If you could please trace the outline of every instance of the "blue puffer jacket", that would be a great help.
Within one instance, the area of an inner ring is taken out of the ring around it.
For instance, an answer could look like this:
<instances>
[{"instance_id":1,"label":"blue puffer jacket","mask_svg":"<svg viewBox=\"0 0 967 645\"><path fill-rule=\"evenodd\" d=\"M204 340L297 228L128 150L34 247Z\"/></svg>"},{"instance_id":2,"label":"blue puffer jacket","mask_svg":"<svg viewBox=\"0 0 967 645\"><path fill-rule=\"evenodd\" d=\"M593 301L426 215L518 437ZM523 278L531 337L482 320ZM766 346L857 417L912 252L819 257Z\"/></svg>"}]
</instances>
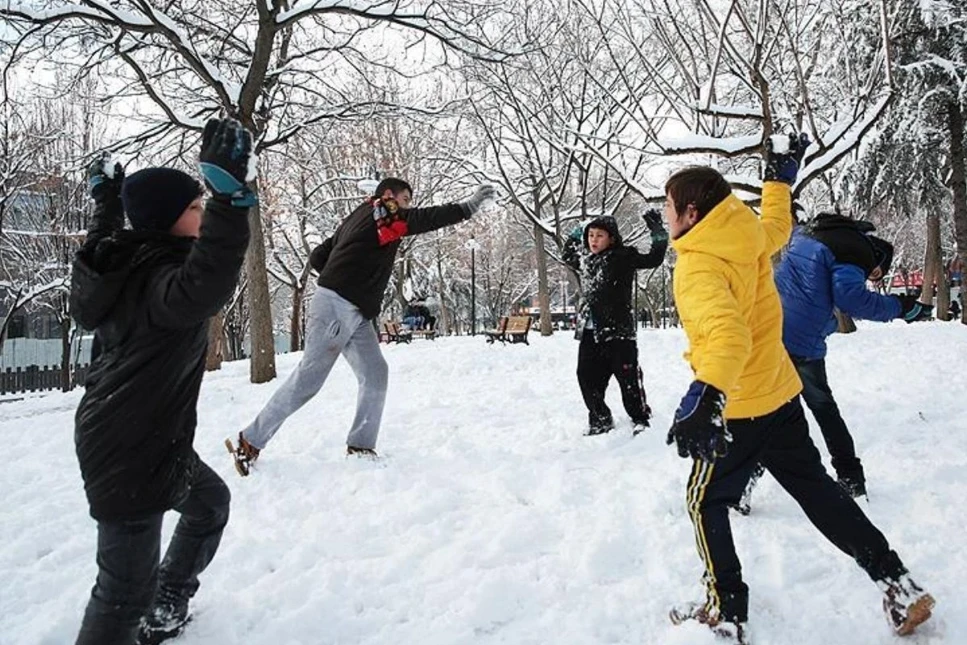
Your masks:
<instances>
[{"instance_id":1,"label":"blue puffer jacket","mask_svg":"<svg viewBox=\"0 0 967 645\"><path fill-rule=\"evenodd\" d=\"M775 272L775 278L783 309L783 338L785 346L791 356L810 359L824 358L826 354L826 338L836 330L837 322L833 312L834 306L855 318L886 322L901 316L900 299L875 293L867 289L865 272L859 266L837 261L829 247L808 235L802 227L796 227L791 242Z\"/></svg>"}]
</instances>

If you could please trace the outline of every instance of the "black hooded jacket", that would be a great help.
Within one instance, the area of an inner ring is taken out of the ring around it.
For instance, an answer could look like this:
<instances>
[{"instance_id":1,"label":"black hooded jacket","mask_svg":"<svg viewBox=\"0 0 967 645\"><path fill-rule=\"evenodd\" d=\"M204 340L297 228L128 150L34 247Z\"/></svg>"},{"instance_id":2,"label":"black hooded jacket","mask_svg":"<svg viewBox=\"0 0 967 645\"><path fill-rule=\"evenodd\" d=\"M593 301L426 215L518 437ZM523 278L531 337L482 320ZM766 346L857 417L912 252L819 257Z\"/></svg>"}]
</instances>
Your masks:
<instances>
[{"instance_id":1,"label":"black hooded jacket","mask_svg":"<svg viewBox=\"0 0 967 645\"><path fill-rule=\"evenodd\" d=\"M633 247L625 246L614 218L606 216L594 219L583 230L582 241L570 236L566 242L562 254L564 261L581 275L583 292L582 320L577 330L578 338L582 335L588 317L592 320L595 342L603 342L614 340L634 340L636 327L632 307L632 290L635 271L641 269L655 268L661 265L664 259L668 243L667 233L659 226L651 229L651 247L648 253L642 253ZM602 228L610 234L613 243L607 250L592 255L588 242L588 232L589 228Z\"/></svg>"},{"instance_id":2,"label":"black hooded jacket","mask_svg":"<svg viewBox=\"0 0 967 645\"><path fill-rule=\"evenodd\" d=\"M197 459L192 447L196 421L196 406L205 364L209 318L219 311L234 292L250 234L246 210L209 199L198 240L165 234L119 230L122 219L119 202L99 205L88 238L74 260L70 300L73 315L84 329L94 329L100 352L93 358L84 394L75 416L75 444L92 516L100 521L159 513L174 507L186 497Z\"/></svg>"}]
</instances>

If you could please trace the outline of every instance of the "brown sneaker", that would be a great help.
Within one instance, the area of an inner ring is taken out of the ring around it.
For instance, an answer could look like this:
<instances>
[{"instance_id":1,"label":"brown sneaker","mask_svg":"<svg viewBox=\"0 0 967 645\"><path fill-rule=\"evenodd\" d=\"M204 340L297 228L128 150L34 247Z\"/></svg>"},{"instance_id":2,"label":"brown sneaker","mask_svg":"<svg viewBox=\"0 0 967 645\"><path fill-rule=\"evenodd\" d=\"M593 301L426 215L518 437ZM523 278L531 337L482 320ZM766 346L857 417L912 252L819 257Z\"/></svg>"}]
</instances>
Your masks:
<instances>
[{"instance_id":1,"label":"brown sneaker","mask_svg":"<svg viewBox=\"0 0 967 645\"><path fill-rule=\"evenodd\" d=\"M735 622L722 619L717 613L710 613L705 603L692 602L674 607L669 611L669 617L673 624L680 625L688 621L695 621L706 626L724 643L735 645L750 645L748 626L746 622Z\"/></svg>"},{"instance_id":2,"label":"brown sneaker","mask_svg":"<svg viewBox=\"0 0 967 645\"><path fill-rule=\"evenodd\" d=\"M228 451L233 457L236 470L240 475L244 477L250 474L251 467L259 456L260 450L245 440L241 432L238 434L238 447L236 448L230 439L225 439L225 444Z\"/></svg>"},{"instance_id":3,"label":"brown sneaker","mask_svg":"<svg viewBox=\"0 0 967 645\"><path fill-rule=\"evenodd\" d=\"M362 448L351 446L347 446L347 456L354 456L375 461L378 459L378 455L374 449L366 448Z\"/></svg>"},{"instance_id":4,"label":"brown sneaker","mask_svg":"<svg viewBox=\"0 0 967 645\"><path fill-rule=\"evenodd\" d=\"M884 593L883 605L888 621L895 632L902 637L913 633L916 627L928 620L935 605L935 600L912 580L909 575L905 574L897 580L879 581L878 585Z\"/></svg>"}]
</instances>

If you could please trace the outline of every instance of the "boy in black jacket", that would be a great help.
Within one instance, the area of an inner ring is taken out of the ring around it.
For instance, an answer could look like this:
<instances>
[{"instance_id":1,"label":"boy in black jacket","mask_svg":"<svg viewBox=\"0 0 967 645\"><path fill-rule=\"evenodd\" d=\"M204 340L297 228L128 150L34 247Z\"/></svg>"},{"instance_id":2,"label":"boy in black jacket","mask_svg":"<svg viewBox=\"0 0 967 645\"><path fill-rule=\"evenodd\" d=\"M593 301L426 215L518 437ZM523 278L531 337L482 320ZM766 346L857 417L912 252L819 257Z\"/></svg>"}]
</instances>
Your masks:
<instances>
[{"instance_id":1,"label":"boy in black jacket","mask_svg":"<svg viewBox=\"0 0 967 645\"><path fill-rule=\"evenodd\" d=\"M203 209L201 184L182 171L150 167L124 179L120 164L111 169L104 159L93 164L90 177L91 193L96 205L92 227L74 262L70 300L73 315L84 328L93 329L99 345L76 416L75 443L91 514L98 522L98 574L77 640L78 645L152 645L178 635L189 620L188 603L199 587L198 576L213 558L228 518L230 494L225 484L193 451L197 400L205 365L209 318L221 309L235 289L249 238L248 211L255 201L246 184L252 137L234 120L209 121L203 133L200 167L212 195ZM171 508L182 514L167 551L159 566L162 517ZM121 230L125 212L134 230Z\"/></svg>"},{"instance_id":2,"label":"boy in black jacket","mask_svg":"<svg viewBox=\"0 0 967 645\"><path fill-rule=\"evenodd\" d=\"M651 412L647 402L638 360L635 320L631 304L635 270L655 268L662 264L667 249L668 237L661 223L661 214L656 210L649 210L643 217L651 235L651 247L647 255L624 245L615 218L607 216L594 219L584 229L576 228L566 242L562 254L564 261L582 276L584 295L582 309L582 324L578 327L577 336L580 340L577 374L583 397L589 412L588 436L609 432L614 426L611 412L605 402L605 393L612 374L616 377L621 391L623 404L633 423L636 436L648 426Z\"/></svg>"},{"instance_id":3,"label":"boy in black jacket","mask_svg":"<svg viewBox=\"0 0 967 645\"><path fill-rule=\"evenodd\" d=\"M425 233L466 220L495 195L492 186L481 186L468 201L427 208L409 208L413 190L407 182L396 178L386 178L377 186L375 195L362 203L339 226L333 235L311 252L310 263L319 274L318 287L309 308L304 354L296 369L274 394L253 422L238 435L238 447L225 440L240 475L248 476L251 465L287 418L319 392L339 356L344 356L356 375L359 385L356 415L347 439L347 454L374 457L388 383L388 370L372 320L378 316L386 287L392 272L397 251L403 237Z\"/></svg>"}]
</instances>

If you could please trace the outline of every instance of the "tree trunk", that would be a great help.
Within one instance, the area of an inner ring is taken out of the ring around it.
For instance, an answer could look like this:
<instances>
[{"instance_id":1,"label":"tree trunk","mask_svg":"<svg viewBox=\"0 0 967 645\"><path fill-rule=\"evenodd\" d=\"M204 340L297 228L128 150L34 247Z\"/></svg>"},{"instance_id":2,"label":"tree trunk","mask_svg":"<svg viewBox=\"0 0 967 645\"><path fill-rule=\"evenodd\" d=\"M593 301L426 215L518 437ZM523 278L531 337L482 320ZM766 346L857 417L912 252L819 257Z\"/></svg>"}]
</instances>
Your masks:
<instances>
[{"instance_id":1,"label":"tree trunk","mask_svg":"<svg viewBox=\"0 0 967 645\"><path fill-rule=\"evenodd\" d=\"M61 388L63 392L69 392L72 386L71 379L71 336L70 332L71 328L71 317L65 316L61 321L62 358L61 363Z\"/></svg>"},{"instance_id":2,"label":"tree trunk","mask_svg":"<svg viewBox=\"0 0 967 645\"><path fill-rule=\"evenodd\" d=\"M211 318L209 322L208 337L208 346L206 358L206 371L215 371L220 370L224 359L224 326L225 318L224 311L219 311L216 315Z\"/></svg>"},{"instance_id":3,"label":"tree trunk","mask_svg":"<svg viewBox=\"0 0 967 645\"><path fill-rule=\"evenodd\" d=\"M961 108L956 98L948 103L948 132L950 136L950 158L951 168L950 183L953 196L953 216L956 246L958 254L964 266L967 267L967 172L964 147L964 117ZM967 323L967 309L963 309L962 314L962 322Z\"/></svg>"},{"instance_id":4,"label":"tree trunk","mask_svg":"<svg viewBox=\"0 0 967 645\"><path fill-rule=\"evenodd\" d=\"M540 227L535 224L534 231L536 259L538 271L538 300L540 311L540 327L542 336L549 336L553 334L547 270L547 255L545 249L544 233Z\"/></svg>"},{"instance_id":5,"label":"tree trunk","mask_svg":"<svg viewBox=\"0 0 967 645\"><path fill-rule=\"evenodd\" d=\"M442 266L442 253L440 249L440 245L438 242L437 247L437 269L440 315L440 323L437 330L440 335L450 335L450 318L449 311L446 305L444 293L446 293Z\"/></svg>"},{"instance_id":6,"label":"tree trunk","mask_svg":"<svg viewBox=\"0 0 967 645\"><path fill-rule=\"evenodd\" d=\"M939 213L931 212L926 216L927 232L924 266L924 288L920 300L923 304L934 305L933 294L933 285L936 284L937 293L935 315L939 320L947 320L949 316L949 289L946 279L942 254Z\"/></svg>"},{"instance_id":7,"label":"tree trunk","mask_svg":"<svg viewBox=\"0 0 967 645\"><path fill-rule=\"evenodd\" d=\"M250 209L249 220L251 232L250 241L246 257L246 266L251 346L250 369L250 379L252 383L263 383L276 378L275 353L271 306L260 206L257 204Z\"/></svg>"},{"instance_id":8,"label":"tree trunk","mask_svg":"<svg viewBox=\"0 0 967 645\"><path fill-rule=\"evenodd\" d=\"M301 338L302 326L302 312L303 304L304 286L293 287L292 314L290 321L290 352L299 352L302 348L302 342Z\"/></svg>"}]
</instances>

